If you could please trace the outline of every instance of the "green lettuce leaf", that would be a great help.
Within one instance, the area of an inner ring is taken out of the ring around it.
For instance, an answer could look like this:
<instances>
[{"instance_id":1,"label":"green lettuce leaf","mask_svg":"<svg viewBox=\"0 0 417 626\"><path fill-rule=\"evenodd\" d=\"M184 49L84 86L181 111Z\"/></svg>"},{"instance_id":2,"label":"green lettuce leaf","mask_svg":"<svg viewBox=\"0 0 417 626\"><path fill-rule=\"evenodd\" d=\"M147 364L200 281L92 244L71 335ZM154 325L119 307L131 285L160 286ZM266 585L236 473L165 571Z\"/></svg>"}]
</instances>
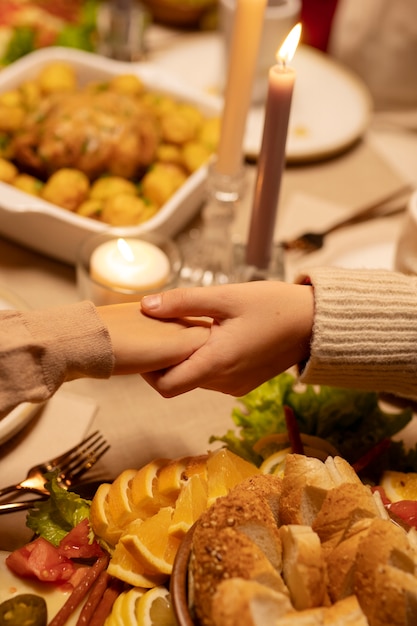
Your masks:
<instances>
[{"instance_id":1,"label":"green lettuce leaf","mask_svg":"<svg viewBox=\"0 0 417 626\"><path fill-rule=\"evenodd\" d=\"M210 441L221 441L234 452L259 466L264 459L253 450L253 445L264 436L287 431L283 406L292 407L300 432L321 437L332 443L343 457L351 463L355 462L384 438L391 437L400 431L409 423L413 415L411 407L394 413L384 411L381 407L378 394L354 390L329 387L298 384L294 376L286 372L263 384L246 395L237 399L240 405L232 410L232 417L237 429L227 431L224 435L211 437ZM416 469L417 449L406 451L400 442L391 446L388 452L389 456L384 462L398 470L411 471Z\"/></svg>"},{"instance_id":2,"label":"green lettuce leaf","mask_svg":"<svg viewBox=\"0 0 417 626\"><path fill-rule=\"evenodd\" d=\"M29 511L26 521L27 526L34 531L37 535L41 536L54 545L57 546L66 535L85 518L89 518L90 506L91 502L82 498L75 493L69 491L59 486L56 474L47 474L48 481L46 486L50 493L50 497L46 501L41 501L34 508Z\"/></svg>"}]
</instances>

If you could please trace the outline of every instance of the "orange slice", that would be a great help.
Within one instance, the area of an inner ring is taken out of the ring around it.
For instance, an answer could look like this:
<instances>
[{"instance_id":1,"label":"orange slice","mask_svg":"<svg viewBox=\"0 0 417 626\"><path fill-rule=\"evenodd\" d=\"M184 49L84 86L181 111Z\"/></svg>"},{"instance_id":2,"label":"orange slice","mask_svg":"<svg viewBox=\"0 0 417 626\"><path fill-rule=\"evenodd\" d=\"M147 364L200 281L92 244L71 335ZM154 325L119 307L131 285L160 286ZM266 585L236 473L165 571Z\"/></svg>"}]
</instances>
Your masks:
<instances>
[{"instance_id":1,"label":"orange slice","mask_svg":"<svg viewBox=\"0 0 417 626\"><path fill-rule=\"evenodd\" d=\"M168 534L168 532L172 519L173 510L172 507L163 507L154 515L144 520L136 520L130 524L120 539L119 544L123 545L132 556L136 562L140 563L146 572L153 574L171 574L173 562L181 540Z\"/></svg>"},{"instance_id":2,"label":"orange slice","mask_svg":"<svg viewBox=\"0 0 417 626\"><path fill-rule=\"evenodd\" d=\"M90 509L90 521L92 529L97 536L107 542L110 546L114 547L122 534L122 530L114 527L108 516L108 512L106 504L107 500L107 497L111 487L111 483L102 483L99 486L93 498Z\"/></svg>"},{"instance_id":3,"label":"orange slice","mask_svg":"<svg viewBox=\"0 0 417 626\"><path fill-rule=\"evenodd\" d=\"M260 473L260 470L253 464L247 461L225 448L223 448L209 455L207 462L208 500L208 507L219 497L226 495L232 487L241 482L248 477Z\"/></svg>"},{"instance_id":4,"label":"orange slice","mask_svg":"<svg viewBox=\"0 0 417 626\"><path fill-rule=\"evenodd\" d=\"M137 516L132 508L132 502L130 496L130 486L133 479L137 475L137 470L133 469L126 469L112 483L108 492L105 504L108 519L111 520L116 528L123 528Z\"/></svg>"},{"instance_id":5,"label":"orange slice","mask_svg":"<svg viewBox=\"0 0 417 626\"><path fill-rule=\"evenodd\" d=\"M193 474L190 478L184 485L178 497L174 511L172 516L172 520L168 530L169 534L181 540L194 523L201 515L207 507L207 482L198 474Z\"/></svg>"},{"instance_id":6,"label":"orange slice","mask_svg":"<svg viewBox=\"0 0 417 626\"><path fill-rule=\"evenodd\" d=\"M194 456L190 458L186 466L183 477L185 481L186 480L195 474L199 474L203 479L207 480L207 462L209 455L204 453L204 455Z\"/></svg>"},{"instance_id":7,"label":"orange slice","mask_svg":"<svg viewBox=\"0 0 417 626\"><path fill-rule=\"evenodd\" d=\"M170 462L170 460L161 458L153 460L137 471L130 484L130 496L132 504L132 508L135 512L136 516L143 519L152 515L161 507L155 496L154 490L157 480L157 474L159 470Z\"/></svg>"},{"instance_id":8,"label":"orange slice","mask_svg":"<svg viewBox=\"0 0 417 626\"><path fill-rule=\"evenodd\" d=\"M163 584L167 579L166 575L159 574L151 574L145 571L143 565L134 558L130 552L128 552L123 544L119 542L115 549L107 569L109 574L133 586L149 589Z\"/></svg>"},{"instance_id":9,"label":"orange slice","mask_svg":"<svg viewBox=\"0 0 417 626\"><path fill-rule=\"evenodd\" d=\"M175 503L184 482L183 474L191 457L183 457L172 461L161 467L157 473L157 479L154 485L154 493L161 503L165 506L173 506Z\"/></svg>"}]
</instances>

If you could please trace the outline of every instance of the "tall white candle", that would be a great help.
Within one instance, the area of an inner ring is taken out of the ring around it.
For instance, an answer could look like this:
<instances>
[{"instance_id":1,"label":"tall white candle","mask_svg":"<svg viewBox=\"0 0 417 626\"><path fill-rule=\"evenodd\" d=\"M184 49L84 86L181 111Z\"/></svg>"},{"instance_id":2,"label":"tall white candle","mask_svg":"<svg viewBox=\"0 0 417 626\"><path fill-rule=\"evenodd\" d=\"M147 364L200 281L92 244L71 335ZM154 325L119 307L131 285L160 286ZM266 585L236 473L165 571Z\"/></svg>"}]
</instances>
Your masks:
<instances>
[{"instance_id":1,"label":"tall white candle","mask_svg":"<svg viewBox=\"0 0 417 626\"><path fill-rule=\"evenodd\" d=\"M255 70L263 24L266 0L236 0L236 7L229 56L227 78L224 99L220 137L215 168L219 175L233 177L239 174L242 166L243 142L247 116L250 104Z\"/></svg>"},{"instance_id":2,"label":"tall white candle","mask_svg":"<svg viewBox=\"0 0 417 626\"><path fill-rule=\"evenodd\" d=\"M283 170L285 165L285 151L295 74L294 70L286 65L295 52L301 33L301 24L294 27L281 47L277 56L279 64L272 67L269 72L268 90L262 142L258 164L257 177L246 254L246 264L262 269L267 268L270 260Z\"/></svg>"},{"instance_id":3,"label":"tall white candle","mask_svg":"<svg viewBox=\"0 0 417 626\"><path fill-rule=\"evenodd\" d=\"M134 239L119 239L107 241L101 244L93 251L90 261L90 277L101 285L117 289L140 291L150 291L164 286L169 278L170 270L170 264L167 255L159 248L153 244L142 240Z\"/></svg>"}]
</instances>

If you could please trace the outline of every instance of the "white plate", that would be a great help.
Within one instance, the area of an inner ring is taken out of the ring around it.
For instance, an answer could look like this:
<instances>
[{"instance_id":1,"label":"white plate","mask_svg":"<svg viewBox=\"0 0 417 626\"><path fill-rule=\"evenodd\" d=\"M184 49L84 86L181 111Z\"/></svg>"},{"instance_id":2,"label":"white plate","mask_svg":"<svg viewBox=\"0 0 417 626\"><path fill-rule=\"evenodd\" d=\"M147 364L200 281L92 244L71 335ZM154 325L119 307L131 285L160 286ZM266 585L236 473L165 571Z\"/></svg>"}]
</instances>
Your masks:
<instances>
[{"instance_id":1,"label":"white plate","mask_svg":"<svg viewBox=\"0 0 417 626\"><path fill-rule=\"evenodd\" d=\"M5 183L0 183L0 233L24 245L53 257L71 264L75 263L77 252L83 239L88 235L110 230L117 231L100 222L81 216L29 195ZM194 104L206 115L217 115L221 112L219 99L204 94L182 83L163 70L149 63L125 63L112 60L101 56L73 49L51 47L34 52L2 70L0 74L0 93L12 89L23 81L32 77L53 60L71 63L75 68L81 84L85 84L92 80L101 80L123 73L136 73L148 88L171 95L180 100ZM195 171L153 218L138 226L129 227L123 231L134 237L146 232L156 231L163 236L174 236L190 220L202 203L204 196L204 186L208 168L204 166Z\"/></svg>"},{"instance_id":2,"label":"white plate","mask_svg":"<svg viewBox=\"0 0 417 626\"><path fill-rule=\"evenodd\" d=\"M293 96L287 143L287 158L289 162L300 162L316 160L331 156L345 149L360 138L367 127L372 107L372 102L367 88L357 76L334 61L327 55L313 48L300 45L291 63L297 73ZM193 36L185 42L170 46L168 50L153 53L152 57L157 65L206 93L220 93L220 86L223 79L223 54L221 38L215 34ZM251 108L248 119L244 145L247 156L256 158L259 153L263 131L264 107Z\"/></svg>"},{"instance_id":3,"label":"white plate","mask_svg":"<svg viewBox=\"0 0 417 626\"><path fill-rule=\"evenodd\" d=\"M371 98L364 84L353 74L321 52L306 46L300 46L290 64L296 69L296 79L293 95L288 131L286 153L288 161L293 163L318 160L332 156L346 149L359 139L367 128L372 107ZM249 114L245 144L246 154L256 156L260 150L264 116L264 109L255 107Z\"/></svg>"},{"instance_id":4,"label":"white plate","mask_svg":"<svg viewBox=\"0 0 417 626\"><path fill-rule=\"evenodd\" d=\"M29 403L22 403L14 409L6 416L0 420L0 445L4 443L16 434L27 424L32 420L40 409L42 405ZM26 303L13 293L0 286L0 309L28 309Z\"/></svg>"},{"instance_id":5,"label":"white plate","mask_svg":"<svg viewBox=\"0 0 417 626\"><path fill-rule=\"evenodd\" d=\"M345 253L338 255L332 260L331 264L336 267L351 269L383 269L392 270L394 266L394 259L396 246L395 242L383 242L362 246Z\"/></svg>"},{"instance_id":6,"label":"white plate","mask_svg":"<svg viewBox=\"0 0 417 626\"><path fill-rule=\"evenodd\" d=\"M0 551L0 603L8 599L23 593L33 594L42 596L46 601L48 612L48 623L69 597L70 591L66 591L53 585L43 584L35 581L27 580L16 576L10 571L5 562L5 561L10 552ZM70 619L65 623L69 626L73 626L76 623L80 610L79 608Z\"/></svg>"}]
</instances>

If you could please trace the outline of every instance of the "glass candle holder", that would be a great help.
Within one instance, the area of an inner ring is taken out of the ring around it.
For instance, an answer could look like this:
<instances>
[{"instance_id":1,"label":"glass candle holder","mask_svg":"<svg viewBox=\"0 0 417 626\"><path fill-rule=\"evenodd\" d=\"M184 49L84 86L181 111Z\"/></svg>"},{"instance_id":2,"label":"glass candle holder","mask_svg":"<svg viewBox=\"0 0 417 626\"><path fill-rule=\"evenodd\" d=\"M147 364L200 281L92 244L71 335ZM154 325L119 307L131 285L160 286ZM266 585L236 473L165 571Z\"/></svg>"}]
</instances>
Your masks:
<instances>
[{"instance_id":1,"label":"glass candle holder","mask_svg":"<svg viewBox=\"0 0 417 626\"><path fill-rule=\"evenodd\" d=\"M182 286L205 286L235 282L233 262L234 260L233 251L232 228L236 211L246 189L246 171L243 166L235 176L220 175L215 168L216 162L214 158L209 166L206 184L206 197L201 216L201 226L199 230L194 230L179 238L182 253L184 261L181 273Z\"/></svg>"},{"instance_id":2,"label":"glass candle holder","mask_svg":"<svg viewBox=\"0 0 417 626\"><path fill-rule=\"evenodd\" d=\"M182 264L181 254L176 244L170 239L151 233L135 237L125 234L123 230L102 233L86 238L79 251L76 268L77 276L77 285L80 299L93 301L95 305L105 305L139 301L145 295L171 289L178 285Z\"/></svg>"}]
</instances>

